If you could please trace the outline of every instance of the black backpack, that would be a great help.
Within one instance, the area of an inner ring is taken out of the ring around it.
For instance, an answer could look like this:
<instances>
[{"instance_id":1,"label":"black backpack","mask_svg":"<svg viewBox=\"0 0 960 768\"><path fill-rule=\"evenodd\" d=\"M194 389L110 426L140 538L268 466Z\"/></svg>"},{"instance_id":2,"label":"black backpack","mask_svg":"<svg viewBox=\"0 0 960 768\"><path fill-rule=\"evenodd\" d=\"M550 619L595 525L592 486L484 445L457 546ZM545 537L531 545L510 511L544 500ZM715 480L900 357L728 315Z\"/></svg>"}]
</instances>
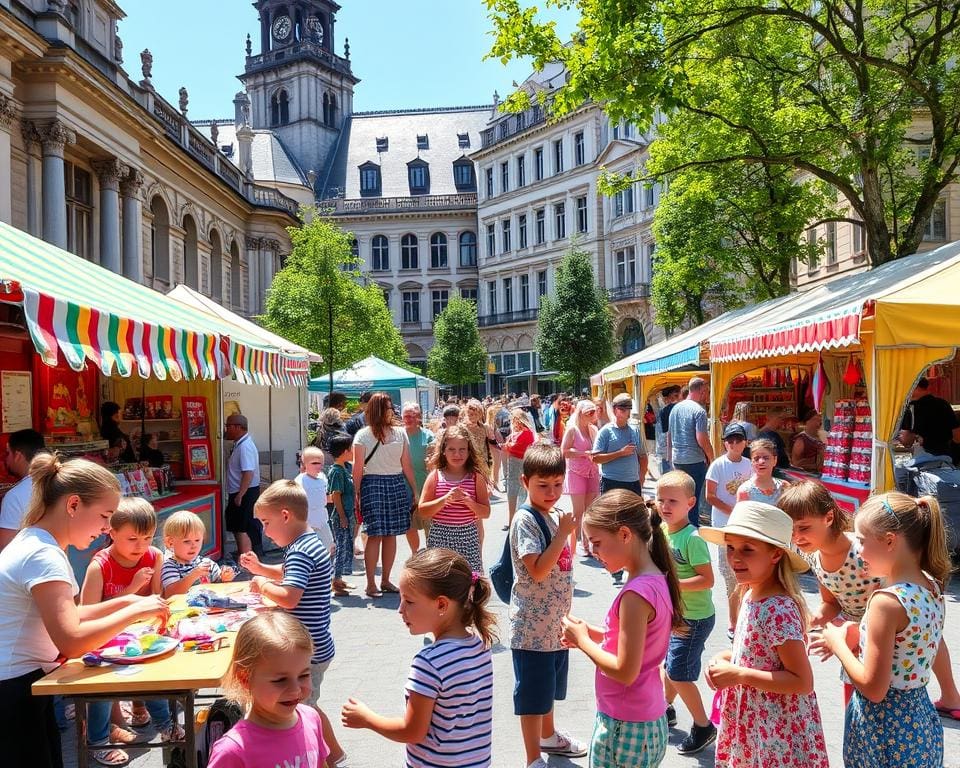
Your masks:
<instances>
[{"instance_id":1,"label":"black backpack","mask_svg":"<svg viewBox=\"0 0 960 768\"><path fill-rule=\"evenodd\" d=\"M243 718L243 711L237 703L224 698L218 698L205 712L206 716L200 725L196 735L197 763L198 768L206 768L209 762L214 743Z\"/></svg>"},{"instance_id":2,"label":"black backpack","mask_svg":"<svg viewBox=\"0 0 960 768\"><path fill-rule=\"evenodd\" d=\"M509 604L512 587L515 580L510 539L510 532L508 531L500 558L489 570L489 576L495 592L502 601ZM552 536L544 516L527 505L523 505L518 508L517 513L526 512L530 513L538 524L545 541L545 549L551 542Z\"/></svg>"}]
</instances>

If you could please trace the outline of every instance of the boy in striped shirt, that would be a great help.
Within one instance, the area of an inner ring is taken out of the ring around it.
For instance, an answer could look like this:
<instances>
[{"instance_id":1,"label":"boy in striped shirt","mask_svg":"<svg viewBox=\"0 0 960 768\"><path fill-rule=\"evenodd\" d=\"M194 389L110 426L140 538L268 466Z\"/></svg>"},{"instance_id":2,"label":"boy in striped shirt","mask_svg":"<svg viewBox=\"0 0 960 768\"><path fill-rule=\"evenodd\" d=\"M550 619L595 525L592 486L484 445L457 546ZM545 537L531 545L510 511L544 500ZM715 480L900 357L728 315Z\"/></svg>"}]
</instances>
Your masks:
<instances>
[{"instance_id":1,"label":"boy in striped shirt","mask_svg":"<svg viewBox=\"0 0 960 768\"><path fill-rule=\"evenodd\" d=\"M259 592L300 620L308 628L314 643L314 654L311 660L311 678L314 704L321 716L324 740L330 750L329 765L335 765L343 760L343 750L336 738L329 720L317 704L320 686L334 655L334 644L330 629L331 586L333 570L327 550L308 522L308 495L295 480L278 480L271 484L257 499L254 514L263 526L263 533L285 550L283 564L269 565L262 563L254 552L241 554L240 564L254 575L251 581L251 591Z\"/></svg>"}]
</instances>

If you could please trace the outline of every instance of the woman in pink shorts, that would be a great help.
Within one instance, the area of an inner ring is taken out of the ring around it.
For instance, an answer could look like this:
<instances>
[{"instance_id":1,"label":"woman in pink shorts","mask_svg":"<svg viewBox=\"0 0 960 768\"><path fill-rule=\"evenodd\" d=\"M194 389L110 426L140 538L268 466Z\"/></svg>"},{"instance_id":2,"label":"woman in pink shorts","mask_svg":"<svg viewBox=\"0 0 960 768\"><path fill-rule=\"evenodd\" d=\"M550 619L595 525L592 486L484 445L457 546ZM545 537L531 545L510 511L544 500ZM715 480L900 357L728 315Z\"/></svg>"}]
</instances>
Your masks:
<instances>
[{"instance_id":1,"label":"woman in pink shorts","mask_svg":"<svg viewBox=\"0 0 960 768\"><path fill-rule=\"evenodd\" d=\"M580 400L570 418L561 443L561 449L566 462L566 472L563 491L570 496L576 525L570 536L570 552L575 551L578 538L581 543L579 554L585 557L590 556L589 544L581 534L581 519L585 510L599 494L599 469L591 459L591 452L597 433L596 423L598 414L596 405L588 399Z\"/></svg>"}]
</instances>

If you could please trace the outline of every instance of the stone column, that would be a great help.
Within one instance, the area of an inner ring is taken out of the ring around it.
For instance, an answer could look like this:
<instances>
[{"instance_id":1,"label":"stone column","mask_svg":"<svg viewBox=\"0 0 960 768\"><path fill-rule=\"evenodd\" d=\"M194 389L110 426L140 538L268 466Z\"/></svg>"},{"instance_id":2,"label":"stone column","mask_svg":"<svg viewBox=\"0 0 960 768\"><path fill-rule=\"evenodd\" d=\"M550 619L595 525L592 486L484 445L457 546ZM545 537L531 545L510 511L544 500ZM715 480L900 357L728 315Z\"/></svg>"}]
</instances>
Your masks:
<instances>
[{"instance_id":1,"label":"stone column","mask_svg":"<svg viewBox=\"0 0 960 768\"><path fill-rule=\"evenodd\" d=\"M41 145L42 155L42 236L44 240L63 249L68 248L66 197L64 167L64 148L66 144L73 141L74 135L61 120L55 119L44 124L35 125Z\"/></svg>"},{"instance_id":2,"label":"stone column","mask_svg":"<svg viewBox=\"0 0 960 768\"><path fill-rule=\"evenodd\" d=\"M5 95L0 95L0 220L8 224L12 223L12 186L11 143L10 129L18 116L19 109L13 99Z\"/></svg>"},{"instance_id":3,"label":"stone column","mask_svg":"<svg viewBox=\"0 0 960 768\"><path fill-rule=\"evenodd\" d=\"M117 274L122 274L120 231L119 192L119 180L126 175L128 168L115 158L107 160L94 162L92 166L98 177L100 186L100 209L99 213L100 229L100 265Z\"/></svg>"},{"instance_id":4,"label":"stone column","mask_svg":"<svg viewBox=\"0 0 960 768\"><path fill-rule=\"evenodd\" d=\"M260 296L263 291L261 277L262 269L260 252L262 239L254 237L247 237L245 243L247 251L248 273L248 300L247 304L249 315L261 314Z\"/></svg>"},{"instance_id":5,"label":"stone column","mask_svg":"<svg viewBox=\"0 0 960 768\"><path fill-rule=\"evenodd\" d=\"M27 232L36 237L40 237L41 233L38 172L39 158L37 154L39 138L34 123L28 120L21 120L20 127L25 152L26 174L26 198Z\"/></svg>"},{"instance_id":6,"label":"stone column","mask_svg":"<svg viewBox=\"0 0 960 768\"><path fill-rule=\"evenodd\" d=\"M129 169L127 174L120 183L120 192L122 200L122 269L124 276L138 283L143 283L142 226L142 207L140 193L144 180L142 174L134 169Z\"/></svg>"}]
</instances>

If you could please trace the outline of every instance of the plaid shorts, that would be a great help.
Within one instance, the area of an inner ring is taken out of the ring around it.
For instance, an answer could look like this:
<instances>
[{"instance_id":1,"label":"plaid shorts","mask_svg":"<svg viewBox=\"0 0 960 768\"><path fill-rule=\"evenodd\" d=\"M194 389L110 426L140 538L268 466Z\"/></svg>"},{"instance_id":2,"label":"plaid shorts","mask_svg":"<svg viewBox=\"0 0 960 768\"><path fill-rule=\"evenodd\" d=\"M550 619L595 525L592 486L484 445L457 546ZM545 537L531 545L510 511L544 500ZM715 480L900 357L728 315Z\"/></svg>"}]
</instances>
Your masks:
<instances>
[{"instance_id":1,"label":"plaid shorts","mask_svg":"<svg viewBox=\"0 0 960 768\"><path fill-rule=\"evenodd\" d=\"M665 714L655 721L641 722L620 721L598 711L590 747L589 768L653 768L659 765L665 756L668 739L668 731Z\"/></svg>"}]
</instances>

